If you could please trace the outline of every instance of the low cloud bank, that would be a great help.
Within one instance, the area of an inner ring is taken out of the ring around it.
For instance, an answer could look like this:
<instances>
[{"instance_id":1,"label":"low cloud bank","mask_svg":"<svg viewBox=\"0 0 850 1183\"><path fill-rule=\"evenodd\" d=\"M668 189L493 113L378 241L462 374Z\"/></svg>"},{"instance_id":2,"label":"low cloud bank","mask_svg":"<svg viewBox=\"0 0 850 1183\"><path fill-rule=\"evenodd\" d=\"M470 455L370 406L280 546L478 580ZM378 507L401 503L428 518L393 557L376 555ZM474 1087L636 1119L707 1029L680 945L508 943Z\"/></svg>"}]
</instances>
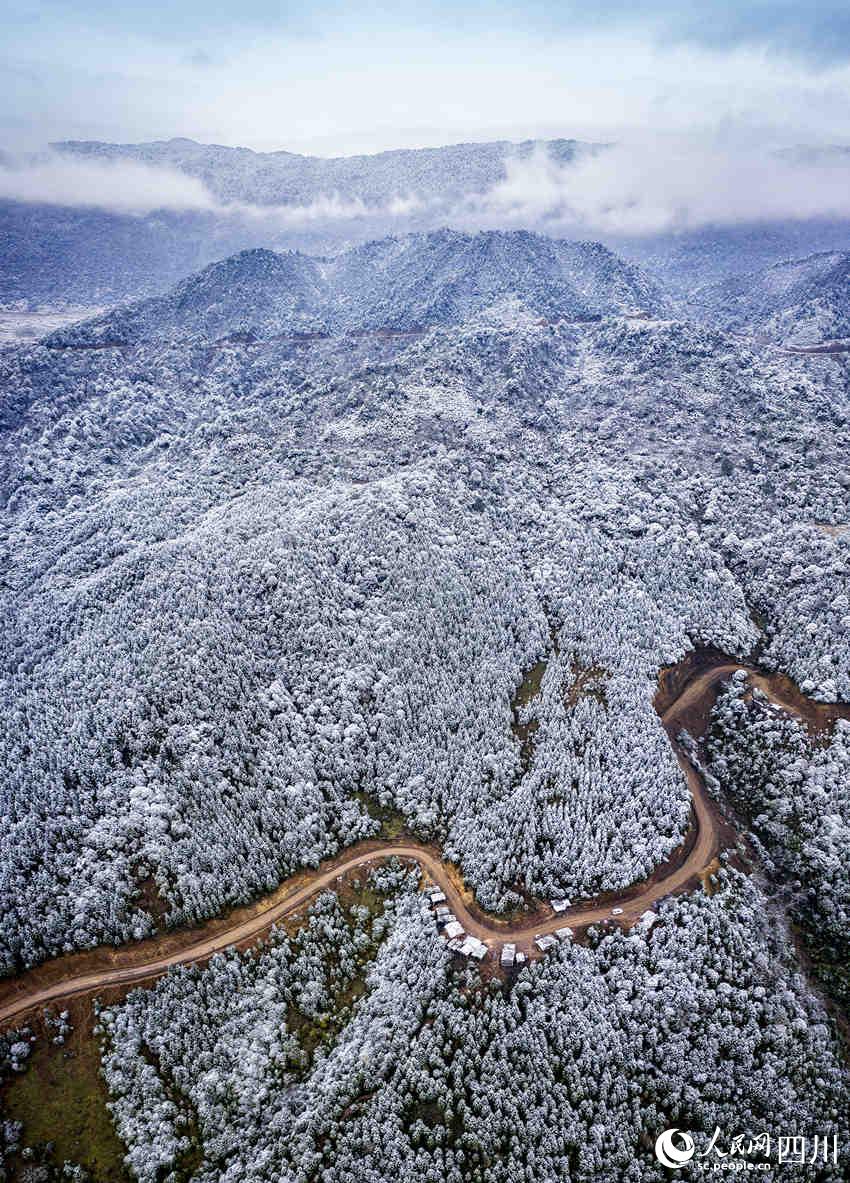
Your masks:
<instances>
[{"instance_id":1,"label":"low cloud bank","mask_svg":"<svg viewBox=\"0 0 850 1183\"><path fill-rule=\"evenodd\" d=\"M368 204L359 198L346 200L337 193L329 194L320 194L308 204L294 205L260 205L241 203L231 203L221 207L222 212L236 213L259 222L264 221L276 228L286 229L359 220L404 219L424 208L424 203L414 196L395 197L380 205Z\"/></svg>"},{"instance_id":2,"label":"low cloud bank","mask_svg":"<svg viewBox=\"0 0 850 1183\"><path fill-rule=\"evenodd\" d=\"M29 203L101 208L117 212L141 214L159 209L180 210L212 210L216 205L204 185L198 180L180 172L131 161L102 161L67 158L56 154L23 161L4 161L0 167L0 198Z\"/></svg>"},{"instance_id":3,"label":"low cloud bank","mask_svg":"<svg viewBox=\"0 0 850 1183\"><path fill-rule=\"evenodd\" d=\"M654 138L587 152L569 164L553 160L543 146L524 159L507 158L505 178L483 193L471 193L458 202L398 194L376 204L338 194L318 193L306 204L257 205L246 202L221 203L199 179L179 170L131 160L79 158L55 153L22 161L0 159L0 198L75 207L90 207L141 215L157 210L200 211L252 223L261 237L302 229L317 233L359 224L358 234L374 235L450 224L460 229L527 228L564 236L645 235L717 225L824 218L850 218L850 149L775 154L751 145L730 147Z\"/></svg>"},{"instance_id":4,"label":"low cloud bank","mask_svg":"<svg viewBox=\"0 0 850 1183\"><path fill-rule=\"evenodd\" d=\"M159 210L184 211L203 211L268 223L270 231L377 218L403 219L418 210L421 204L415 196L396 196L382 205L369 205L357 198L347 199L337 194L319 194L307 204L258 205L242 202L223 203L216 199L201 180L177 169L128 160L80 158L57 153L20 160L0 158L0 199L61 206L98 208L114 212L140 215Z\"/></svg>"},{"instance_id":5,"label":"low cloud bank","mask_svg":"<svg viewBox=\"0 0 850 1183\"><path fill-rule=\"evenodd\" d=\"M808 158L768 153L752 147L728 149L691 143L649 143L616 145L563 166L550 158L543 148L524 160L508 160L505 179L481 196L471 196L455 210L454 221L467 225L539 228L544 230L620 234L647 234L717 225L818 218L850 218L850 152L811 153Z\"/></svg>"}]
</instances>

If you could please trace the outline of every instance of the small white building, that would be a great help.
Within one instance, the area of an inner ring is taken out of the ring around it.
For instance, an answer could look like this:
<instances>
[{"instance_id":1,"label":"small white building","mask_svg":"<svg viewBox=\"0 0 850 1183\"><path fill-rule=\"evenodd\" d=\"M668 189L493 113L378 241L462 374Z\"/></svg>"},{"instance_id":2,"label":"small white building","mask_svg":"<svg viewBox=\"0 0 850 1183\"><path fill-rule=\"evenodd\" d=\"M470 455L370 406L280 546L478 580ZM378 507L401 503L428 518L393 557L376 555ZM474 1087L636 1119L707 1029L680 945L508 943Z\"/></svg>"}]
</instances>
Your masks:
<instances>
[{"instance_id":1,"label":"small white building","mask_svg":"<svg viewBox=\"0 0 850 1183\"><path fill-rule=\"evenodd\" d=\"M431 901L432 905L439 904L445 902L447 897L443 891L436 886L428 891L428 896Z\"/></svg>"},{"instance_id":2,"label":"small white building","mask_svg":"<svg viewBox=\"0 0 850 1183\"><path fill-rule=\"evenodd\" d=\"M554 912L559 913L566 911L570 907L571 901L565 897L561 899L552 899L550 902L552 908Z\"/></svg>"},{"instance_id":3,"label":"small white building","mask_svg":"<svg viewBox=\"0 0 850 1183\"><path fill-rule=\"evenodd\" d=\"M513 967L516 957L516 945L513 943L507 943L503 945L500 956L500 963L502 967Z\"/></svg>"},{"instance_id":4,"label":"small white building","mask_svg":"<svg viewBox=\"0 0 850 1183\"><path fill-rule=\"evenodd\" d=\"M526 962L527 958L525 953L521 951L517 951L515 959L515 965L522 965Z\"/></svg>"},{"instance_id":5,"label":"small white building","mask_svg":"<svg viewBox=\"0 0 850 1183\"><path fill-rule=\"evenodd\" d=\"M443 935L450 941L464 936L465 931L459 921L453 919L447 923L443 929Z\"/></svg>"},{"instance_id":6,"label":"small white building","mask_svg":"<svg viewBox=\"0 0 850 1183\"><path fill-rule=\"evenodd\" d=\"M556 935L560 941L567 941L572 939L574 935L573 929L565 926L556 930Z\"/></svg>"},{"instance_id":7,"label":"small white building","mask_svg":"<svg viewBox=\"0 0 850 1183\"><path fill-rule=\"evenodd\" d=\"M462 954L480 961L485 957L488 951L486 944L473 936L467 935L460 950Z\"/></svg>"},{"instance_id":8,"label":"small white building","mask_svg":"<svg viewBox=\"0 0 850 1183\"><path fill-rule=\"evenodd\" d=\"M555 937L550 934L536 936L534 943L540 951L545 953L546 951L556 945L557 942Z\"/></svg>"},{"instance_id":9,"label":"small white building","mask_svg":"<svg viewBox=\"0 0 850 1183\"><path fill-rule=\"evenodd\" d=\"M646 910L641 916L637 926L641 932L645 933L650 931L653 926L658 922L659 918L658 914L652 910Z\"/></svg>"}]
</instances>

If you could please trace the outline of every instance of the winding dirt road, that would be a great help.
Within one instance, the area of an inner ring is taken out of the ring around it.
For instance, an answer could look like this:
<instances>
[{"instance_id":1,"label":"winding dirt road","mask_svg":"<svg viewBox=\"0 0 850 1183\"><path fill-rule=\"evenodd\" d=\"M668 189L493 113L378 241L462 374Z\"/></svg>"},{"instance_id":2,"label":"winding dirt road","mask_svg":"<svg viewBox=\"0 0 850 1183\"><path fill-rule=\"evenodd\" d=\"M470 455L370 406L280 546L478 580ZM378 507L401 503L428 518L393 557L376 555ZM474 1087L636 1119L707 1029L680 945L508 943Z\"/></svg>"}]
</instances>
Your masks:
<instances>
[{"instance_id":1,"label":"winding dirt road","mask_svg":"<svg viewBox=\"0 0 850 1183\"><path fill-rule=\"evenodd\" d=\"M13 978L0 981L0 1024L8 1026L36 1009L150 981L176 965L200 963L230 946L245 948L269 932L270 927L296 915L323 889L334 886L339 877L395 856L417 860L427 878L444 890L450 907L466 931L497 949L507 940L534 957L534 937L567 926L575 930L612 917L612 908L620 909L615 921L628 928L659 899L698 883L711 866L722 845L721 822L700 778L675 739L684 726L695 736L704 732L719 684L738 669L747 669L753 682L780 708L800 716L815 730L824 730L838 717L850 717L850 707L812 703L785 677L763 674L744 663L730 661L724 657L699 654L662 673L655 704L690 787L693 801L692 824L685 845L646 881L619 893L574 905L556 916L547 905L513 922L483 913L455 867L443 860L437 848L408 839L359 842L315 870L297 873L264 899L190 930L178 930L129 945L62 956Z\"/></svg>"}]
</instances>

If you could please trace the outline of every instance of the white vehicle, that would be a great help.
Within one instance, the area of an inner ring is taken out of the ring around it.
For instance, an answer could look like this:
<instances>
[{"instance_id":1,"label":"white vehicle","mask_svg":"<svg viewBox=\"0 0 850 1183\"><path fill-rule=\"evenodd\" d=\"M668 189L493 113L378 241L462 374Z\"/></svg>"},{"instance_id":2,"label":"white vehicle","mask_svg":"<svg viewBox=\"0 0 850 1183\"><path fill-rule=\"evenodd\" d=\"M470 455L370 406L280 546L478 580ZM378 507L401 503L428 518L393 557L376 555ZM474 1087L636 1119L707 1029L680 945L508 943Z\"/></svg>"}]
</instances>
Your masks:
<instances>
[{"instance_id":1,"label":"white vehicle","mask_svg":"<svg viewBox=\"0 0 850 1183\"><path fill-rule=\"evenodd\" d=\"M611 912L612 916L618 916L623 914L624 909L621 907L614 907Z\"/></svg>"}]
</instances>

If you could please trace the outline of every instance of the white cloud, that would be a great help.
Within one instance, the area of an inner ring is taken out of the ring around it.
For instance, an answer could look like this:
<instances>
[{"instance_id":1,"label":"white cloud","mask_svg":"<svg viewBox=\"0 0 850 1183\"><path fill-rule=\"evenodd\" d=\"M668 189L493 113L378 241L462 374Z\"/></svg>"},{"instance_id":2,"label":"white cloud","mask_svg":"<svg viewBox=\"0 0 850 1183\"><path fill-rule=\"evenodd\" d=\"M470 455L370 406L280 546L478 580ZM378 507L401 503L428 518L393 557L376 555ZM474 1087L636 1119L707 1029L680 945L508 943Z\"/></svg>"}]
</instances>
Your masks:
<instances>
[{"instance_id":1,"label":"white cloud","mask_svg":"<svg viewBox=\"0 0 850 1183\"><path fill-rule=\"evenodd\" d=\"M368 205L361 198L345 199L338 193L325 194L320 192L312 202L299 205L261 205L234 203L220 207L222 212L237 213L256 220L263 220L272 225L282 228L294 228L316 224L327 224L358 219L395 218L403 219L423 206L416 196L397 196L382 205Z\"/></svg>"},{"instance_id":2,"label":"white cloud","mask_svg":"<svg viewBox=\"0 0 850 1183\"><path fill-rule=\"evenodd\" d=\"M850 217L850 155L800 162L763 151L753 144L721 146L716 143L658 137L613 147L563 167L540 150L525 161L513 160L508 165L506 178L481 197L471 197L455 212L454 220L469 225L538 227L615 234L643 234L708 225L826 217Z\"/></svg>"},{"instance_id":3,"label":"white cloud","mask_svg":"<svg viewBox=\"0 0 850 1183\"><path fill-rule=\"evenodd\" d=\"M215 203L204 185L196 179L179 172L130 161L102 161L75 159L54 154L40 159L4 164L0 169L0 197L23 202L95 207L127 213L143 214L156 209L186 210L191 209L213 209Z\"/></svg>"},{"instance_id":4,"label":"white cloud","mask_svg":"<svg viewBox=\"0 0 850 1183\"><path fill-rule=\"evenodd\" d=\"M209 191L202 181L178 170L131 160L102 160L53 153L44 156L0 163L0 198L28 203L40 203L73 207L91 207L138 215L158 210L202 210L266 223L270 231L336 223L368 218L406 218L422 205L415 196L397 196L382 206L371 206L358 199L347 199L336 193L320 193L308 203L297 205L257 205L238 202L222 204Z\"/></svg>"},{"instance_id":5,"label":"white cloud","mask_svg":"<svg viewBox=\"0 0 850 1183\"><path fill-rule=\"evenodd\" d=\"M268 206L237 202L222 204L200 180L177 170L136 161L82 158L58 153L0 164L0 198L68 206L96 207L139 215L158 209L203 211L253 222L259 234L366 222L376 235L411 225L452 224L466 229L526 227L567 236L645 234L703 226L820 217L850 218L850 153L786 157L764 149L753 134L743 139L729 135L721 142L719 137L679 137L659 135L634 139L582 157L565 166L550 158L542 147L526 159L508 159L506 178L482 195L471 193L451 209L438 200L425 201L413 194L398 194L375 206L337 193L319 193L306 204Z\"/></svg>"}]
</instances>

